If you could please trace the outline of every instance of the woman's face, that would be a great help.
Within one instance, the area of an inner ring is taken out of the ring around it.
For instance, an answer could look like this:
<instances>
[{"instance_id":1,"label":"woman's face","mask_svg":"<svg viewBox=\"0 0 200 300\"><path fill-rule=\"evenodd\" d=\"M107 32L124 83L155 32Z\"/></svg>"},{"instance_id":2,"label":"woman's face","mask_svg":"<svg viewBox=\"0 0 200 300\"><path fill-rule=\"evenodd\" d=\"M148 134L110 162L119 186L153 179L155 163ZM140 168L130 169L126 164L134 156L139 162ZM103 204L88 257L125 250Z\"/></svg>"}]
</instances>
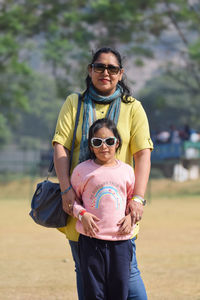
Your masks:
<instances>
[{"instance_id":1,"label":"woman's face","mask_svg":"<svg viewBox=\"0 0 200 300\"><path fill-rule=\"evenodd\" d=\"M94 68L90 66L88 67L89 75L91 78L92 82L98 93L105 96L109 96L115 92L117 83L122 79L123 71L121 68L117 74L109 74L108 70L106 69L101 73L99 73L95 72ZM102 53L94 63L99 63L103 64L107 66L110 65L114 66L119 67L118 61L116 57L113 53Z\"/></svg>"}]
</instances>

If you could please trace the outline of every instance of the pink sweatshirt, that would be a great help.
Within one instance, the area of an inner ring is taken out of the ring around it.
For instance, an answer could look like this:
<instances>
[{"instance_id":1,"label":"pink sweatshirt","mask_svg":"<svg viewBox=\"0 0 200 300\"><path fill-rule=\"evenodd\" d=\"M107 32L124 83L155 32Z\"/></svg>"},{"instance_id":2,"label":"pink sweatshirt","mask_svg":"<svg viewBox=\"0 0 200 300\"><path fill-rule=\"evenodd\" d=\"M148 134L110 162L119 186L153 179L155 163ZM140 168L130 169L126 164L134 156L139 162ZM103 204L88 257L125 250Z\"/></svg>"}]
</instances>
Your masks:
<instances>
[{"instance_id":1,"label":"pink sweatshirt","mask_svg":"<svg viewBox=\"0 0 200 300\"><path fill-rule=\"evenodd\" d=\"M117 165L109 167L97 164L92 160L88 160L82 163L81 163L75 168L71 177L71 183L79 199L82 200L83 205L80 205L75 201L73 212L78 219L79 212L84 209L95 215L101 220L97 222L99 229L95 237L99 239L108 240L126 240L132 237L133 231L129 234L121 236L117 234L119 227L117 224L125 215L126 204L132 198L135 178L133 169L131 166L120 161L117 161ZM80 233L85 235L82 223L78 220L76 224L76 230Z\"/></svg>"}]
</instances>

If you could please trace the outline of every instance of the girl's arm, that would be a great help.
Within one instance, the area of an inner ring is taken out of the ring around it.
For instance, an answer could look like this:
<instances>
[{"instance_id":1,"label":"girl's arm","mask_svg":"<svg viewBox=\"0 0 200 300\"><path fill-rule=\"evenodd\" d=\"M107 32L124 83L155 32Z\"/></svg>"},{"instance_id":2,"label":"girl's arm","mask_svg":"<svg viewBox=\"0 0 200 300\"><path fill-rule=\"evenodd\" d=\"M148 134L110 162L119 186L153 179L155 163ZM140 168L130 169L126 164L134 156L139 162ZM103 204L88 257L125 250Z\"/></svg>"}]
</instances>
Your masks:
<instances>
[{"instance_id":1,"label":"girl's arm","mask_svg":"<svg viewBox=\"0 0 200 300\"><path fill-rule=\"evenodd\" d=\"M94 215L86 211L83 201L81 201L82 194L83 192L84 180L80 177L80 173L78 171L77 173L77 168L75 168L72 174L71 179L71 183L76 193L77 197L76 201L74 202L73 211L75 217L82 223L83 229L85 234L91 237L95 237L97 231L98 233L99 229L96 223L97 222L100 220Z\"/></svg>"},{"instance_id":2,"label":"girl's arm","mask_svg":"<svg viewBox=\"0 0 200 300\"><path fill-rule=\"evenodd\" d=\"M134 172L132 168L130 168L130 176L129 181L128 179L126 186L127 184L127 200L126 209L126 213L125 217L124 217L119 221L117 225L119 226L118 235L126 235L130 233L133 227L133 217L132 217L130 212L128 208L128 204L131 200L133 196L134 185L135 177Z\"/></svg>"},{"instance_id":3,"label":"girl's arm","mask_svg":"<svg viewBox=\"0 0 200 300\"><path fill-rule=\"evenodd\" d=\"M85 234L92 237L95 237L97 231L98 233L99 229L96 223L97 222L99 221L99 218L98 218L94 215L86 211L84 207L75 201L73 209L74 215L77 218L81 221Z\"/></svg>"}]
</instances>

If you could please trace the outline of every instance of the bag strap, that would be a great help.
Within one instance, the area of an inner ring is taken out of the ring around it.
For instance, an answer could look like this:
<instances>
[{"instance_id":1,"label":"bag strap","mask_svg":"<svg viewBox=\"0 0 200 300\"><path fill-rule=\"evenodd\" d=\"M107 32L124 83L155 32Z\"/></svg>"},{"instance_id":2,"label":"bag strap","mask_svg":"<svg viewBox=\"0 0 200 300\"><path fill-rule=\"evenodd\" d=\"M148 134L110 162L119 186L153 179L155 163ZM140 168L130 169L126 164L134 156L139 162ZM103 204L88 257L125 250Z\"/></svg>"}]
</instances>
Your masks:
<instances>
[{"instance_id":1,"label":"bag strap","mask_svg":"<svg viewBox=\"0 0 200 300\"><path fill-rule=\"evenodd\" d=\"M78 125L80 113L81 107L81 99L82 95L80 94L78 94L78 103L76 117L74 129L72 143L70 158L69 165L69 173L70 171L72 162L73 154L75 143L76 133ZM49 166L48 170L47 181L48 179L48 178L52 171L54 167L54 160L52 157L52 159Z\"/></svg>"},{"instance_id":2,"label":"bag strap","mask_svg":"<svg viewBox=\"0 0 200 300\"><path fill-rule=\"evenodd\" d=\"M72 159L74 150L75 143L76 133L78 125L80 113L81 105L81 94L78 94L78 103L76 117L74 129L72 144L70 157L69 168L69 173L71 168L72 163Z\"/></svg>"}]
</instances>

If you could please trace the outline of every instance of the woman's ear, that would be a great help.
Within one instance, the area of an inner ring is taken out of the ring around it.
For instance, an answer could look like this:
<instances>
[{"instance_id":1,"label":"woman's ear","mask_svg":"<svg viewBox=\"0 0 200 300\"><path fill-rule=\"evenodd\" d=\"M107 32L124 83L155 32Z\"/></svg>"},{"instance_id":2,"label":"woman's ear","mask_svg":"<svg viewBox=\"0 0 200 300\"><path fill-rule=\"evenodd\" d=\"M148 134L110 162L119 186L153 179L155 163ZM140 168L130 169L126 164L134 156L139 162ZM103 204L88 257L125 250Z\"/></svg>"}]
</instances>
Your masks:
<instances>
[{"instance_id":1,"label":"woman's ear","mask_svg":"<svg viewBox=\"0 0 200 300\"><path fill-rule=\"evenodd\" d=\"M120 71L119 77L119 81L121 81L123 76L124 71L123 67Z\"/></svg>"},{"instance_id":2,"label":"woman's ear","mask_svg":"<svg viewBox=\"0 0 200 300\"><path fill-rule=\"evenodd\" d=\"M92 68L90 63L88 66L88 74L91 78L92 71Z\"/></svg>"}]
</instances>

